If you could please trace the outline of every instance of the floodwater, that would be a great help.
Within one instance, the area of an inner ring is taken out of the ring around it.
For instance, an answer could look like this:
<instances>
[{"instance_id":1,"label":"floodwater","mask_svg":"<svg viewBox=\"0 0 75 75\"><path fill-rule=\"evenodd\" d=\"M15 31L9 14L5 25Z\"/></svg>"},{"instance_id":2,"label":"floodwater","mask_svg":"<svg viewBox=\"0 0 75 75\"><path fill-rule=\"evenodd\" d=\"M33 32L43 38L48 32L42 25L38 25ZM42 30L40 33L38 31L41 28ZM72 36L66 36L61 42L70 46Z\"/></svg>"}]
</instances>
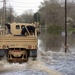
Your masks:
<instances>
[{"instance_id":1,"label":"floodwater","mask_svg":"<svg viewBox=\"0 0 75 75\"><path fill-rule=\"evenodd\" d=\"M38 38L40 38L42 42L41 41L41 46L45 48L44 49L45 51L49 51L50 49L50 51L61 52L59 51L65 52L65 34L64 36L62 31L60 34L52 34L44 33L42 32L40 37ZM75 32L70 32L68 33L67 34L67 47L68 49L66 50L71 52L72 51L73 52L75 48Z\"/></svg>"},{"instance_id":2,"label":"floodwater","mask_svg":"<svg viewBox=\"0 0 75 75\"><path fill-rule=\"evenodd\" d=\"M55 70L51 69L46 66L44 62L41 61L41 52L40 51L41 47L39 47L38 50L38 56L36 61L32 61L32 58L29 58L29 61L26 63L18 64L20 63L8 63L5 59L5 58L1 61L0 62L0 75L61 75L63 74ZM39 46L40 44L40 40L38 40Z\"/></svg>"},{"instance_id":3,"label":"floodwater","mask_svg":"<svg viewBox=\"0 0 75 75\"><path fill-rule=\"evenodd\" d=\"M64 53L64 36L57 34L59 35L53 35L53 34L45 36L47 35L42 35L38 38L41 40L38 40L39 45L37 46L39 47L38 50L38 57L36 61L32 61L31 57L27 63L18 64L20 63L11 63L11 64L6 61L5 59L1 61L0 62L0 75L75 75L75 34L73 33L68 33L68 52L66 53ZM44 40L45 39L47 40Z\"/></svg>"}]
</instances>

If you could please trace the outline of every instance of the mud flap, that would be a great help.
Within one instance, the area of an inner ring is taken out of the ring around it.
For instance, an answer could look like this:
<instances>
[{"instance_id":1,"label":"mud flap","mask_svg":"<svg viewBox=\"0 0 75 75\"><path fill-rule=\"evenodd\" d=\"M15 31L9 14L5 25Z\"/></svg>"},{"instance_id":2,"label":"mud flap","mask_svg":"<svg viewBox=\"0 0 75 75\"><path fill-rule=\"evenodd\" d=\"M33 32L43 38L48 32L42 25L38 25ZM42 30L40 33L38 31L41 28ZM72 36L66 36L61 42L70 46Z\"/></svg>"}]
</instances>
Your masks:
<instances>
[{"instance_id":1,"label":"mud flap","mask_svg":"<svg viewBox=\"0 0 75 75\"><path fill-rule=\"evenodd\" d=\"M30 50L30 57L37 57L37 50Z\"/></svg>"}]
</instances>

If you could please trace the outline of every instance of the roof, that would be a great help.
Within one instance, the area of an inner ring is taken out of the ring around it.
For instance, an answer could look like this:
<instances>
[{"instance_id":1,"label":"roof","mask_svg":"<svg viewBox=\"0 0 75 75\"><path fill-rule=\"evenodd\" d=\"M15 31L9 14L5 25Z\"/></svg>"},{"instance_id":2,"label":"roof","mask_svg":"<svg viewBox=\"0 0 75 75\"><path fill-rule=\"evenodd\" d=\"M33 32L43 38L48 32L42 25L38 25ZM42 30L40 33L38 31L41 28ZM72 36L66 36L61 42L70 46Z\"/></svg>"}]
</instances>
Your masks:
<instances>
[{"instance_id":1,"label":"roof","mask_svg":"<svg viewBox=\"0 0 75 75\"><path fill-rule=\"evenodd\" d=\"M35 24L33 23L20 23L12 22L14 23L10 23L10 25L22 25L31 26L35 26Z\"/></svg>"}]
</instances>

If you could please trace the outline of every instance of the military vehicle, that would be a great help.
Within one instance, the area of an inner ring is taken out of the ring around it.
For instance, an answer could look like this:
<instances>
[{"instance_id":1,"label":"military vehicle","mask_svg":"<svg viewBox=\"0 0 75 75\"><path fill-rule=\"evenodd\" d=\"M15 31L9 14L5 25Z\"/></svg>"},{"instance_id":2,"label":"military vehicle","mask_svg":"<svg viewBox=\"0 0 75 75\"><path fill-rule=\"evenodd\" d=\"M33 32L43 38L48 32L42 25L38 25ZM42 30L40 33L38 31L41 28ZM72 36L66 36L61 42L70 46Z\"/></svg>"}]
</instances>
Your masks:
<instances>
[{"instance_id":1,"label":"military vehicle","mask_svg":"<svg viewBox=\"0 0 75 75\"><path fill-rule=\"evenodd\" d=\"M36 25L33 23L8 23L10 24L5 24L5 28L6 27L4 31L4 29L0 29L0 56L1 58L6 57L6 60L10 62L25 62L26 61L27 62L29 57L33 57L31 58L36 59L37 55L38 42L37 31Z\"/></svg>"}]
</instances>

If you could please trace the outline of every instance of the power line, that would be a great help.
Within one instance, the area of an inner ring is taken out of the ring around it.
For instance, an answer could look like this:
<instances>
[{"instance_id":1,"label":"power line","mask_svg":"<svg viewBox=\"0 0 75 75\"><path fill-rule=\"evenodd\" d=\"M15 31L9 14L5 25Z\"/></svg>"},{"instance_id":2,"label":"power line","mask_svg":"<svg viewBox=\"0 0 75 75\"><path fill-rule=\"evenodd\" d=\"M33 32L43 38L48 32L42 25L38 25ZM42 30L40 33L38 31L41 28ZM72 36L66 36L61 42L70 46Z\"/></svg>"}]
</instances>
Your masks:
<instances>
[{"instance_id":1,"label":"power line","mask_svg":"<svg viewBox=\"0 0 75 75\"><path fill-rule=\"evenodd\" d=\"M30 3L26 2L6 2L9 3L15 3L19 4L17 3L29 4L37 4L37 2Z\"/></svg>"},{"instance_id":2,"label":"power line","mask_svg":"<svg viewBox=\"0 0 75 75\"><path fill-rule=\"evenodd\" d=\"M35 3L33 2L38 3L42 2L43 1L35 0L34 2L32 1L21 1L23 0L17 1L18 0L14 1L9 1L11 2L15 2L26 3Z\"/></svg>"},{"instance_id":3,"label":"power line","mask_svg":"<svg viewBox=\"0 0 75 75\"><path fill-rule=\"evenodd\" d=\"M17 8L18 7L23 7L23 9L27 8L37 8L39 7L35 7L27 6L12 6ZM24 7L25 7L26 8L24 8Z\"/></svg>"}]
</instances>

